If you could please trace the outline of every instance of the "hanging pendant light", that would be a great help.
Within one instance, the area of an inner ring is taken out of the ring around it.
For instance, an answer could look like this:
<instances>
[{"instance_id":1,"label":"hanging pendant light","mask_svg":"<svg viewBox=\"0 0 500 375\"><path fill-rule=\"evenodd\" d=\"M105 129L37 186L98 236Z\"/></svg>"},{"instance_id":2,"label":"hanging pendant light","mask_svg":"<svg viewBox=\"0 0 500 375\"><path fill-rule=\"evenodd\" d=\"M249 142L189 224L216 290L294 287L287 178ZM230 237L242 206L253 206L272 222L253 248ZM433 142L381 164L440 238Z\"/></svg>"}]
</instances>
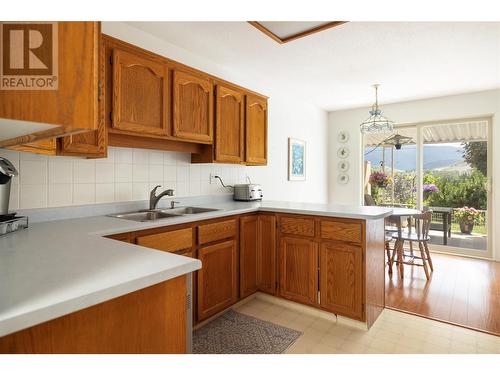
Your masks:
<instances>
[{"instance_id":1,"label":"hanging pendant light","mask_svg":"<svg viewBox=\"0 0 500 375\"><path fill-rule=\"evenodd\" d=\"M393 131L394 125L393 121L389 120L383 116L383 112L378 105L378 90L379 84L374 84L373 86L375 90L375 102L372 106L371 110L369 111L370 117L363 122L360 126L361 133L365 134L369 134L385 132L389 132Z\"/></svg>"}]
</instances>

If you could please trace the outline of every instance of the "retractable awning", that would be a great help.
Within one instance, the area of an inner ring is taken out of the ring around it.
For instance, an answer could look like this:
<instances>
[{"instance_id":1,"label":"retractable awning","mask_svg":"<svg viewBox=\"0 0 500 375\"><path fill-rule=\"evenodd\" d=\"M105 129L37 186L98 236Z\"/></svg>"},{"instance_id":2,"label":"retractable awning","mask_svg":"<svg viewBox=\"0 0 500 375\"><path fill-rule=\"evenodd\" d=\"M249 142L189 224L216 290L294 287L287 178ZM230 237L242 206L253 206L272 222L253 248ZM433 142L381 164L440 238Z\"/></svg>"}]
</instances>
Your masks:
<instances>
[{"instance_id":1,"label":"retractable awning","mask_svg":"<svg viewBox=\"0 0 500 375\"><path fill-rule=\"evenodd\" d=\"M454 122L439 123L428 125L424 125L422 131L424 143L455 143L475 141L486 141L488 137L488 120L465 120ZM373 134L368 134L364 136L364 142L366 147L374 147L392 134L387 133L377 133ZM415 144L418 130L414 127L399 127L395 126L393 134L396 133L413 138Z\"/></svg>"}]
</instances>

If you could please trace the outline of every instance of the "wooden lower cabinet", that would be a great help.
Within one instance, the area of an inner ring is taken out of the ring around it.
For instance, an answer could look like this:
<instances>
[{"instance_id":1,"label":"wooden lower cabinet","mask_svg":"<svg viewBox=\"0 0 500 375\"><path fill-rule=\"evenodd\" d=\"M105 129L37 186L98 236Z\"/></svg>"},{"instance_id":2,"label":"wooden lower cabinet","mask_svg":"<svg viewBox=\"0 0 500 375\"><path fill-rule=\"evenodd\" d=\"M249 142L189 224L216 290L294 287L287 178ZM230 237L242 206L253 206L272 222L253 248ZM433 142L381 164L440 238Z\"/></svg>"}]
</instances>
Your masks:
<instances>
[{"instance_id":1,"label":"wooden lower cabinet","mask_svg":"<svg viewBox=\"0 0 500 375\"><path fill-rule=\"evenodd\" d=\"M198 304L197 308L199 321L203 320L223 310L236 302L238 298L237 279L237 242L234 238L223 242L198 248L198 258L202 263L202 268L198 272L197 280Z\"/></svg>"},{"instance_id":2,"label":"wooden lower cabinet","mask_svg":"<svg viewBox=\"0 0 500 375\"><path fill-rule=\"evenodd\" d=\"M360 320L363 318L363 265L362 248L358 246L335 242L322 242L320 249L320 306L336 314Z\"/></svg>"},{"instance_id":3,"label":"wooden lower cabinet","mask_svg":"<svg viewBox=\"0 0 500 375\"><path fill-rule=\"evenodd\" d=\"M240 297L244 298L259 290L271 294L276 294L276 219L274 215L266 214L243 216L240 221Z\"/></svg>"},{"instance_id":4,"label":"wooden lower cabinet","mask_svg":"<svg viewBox=\"0 0 500 375\"><path fill-rule=\"evenodd\" d=\"M9 335L0 338L0 353L21 354L156 354L181 354L187 352L186 320L187 308L187 287L185 275L175 278L78 311Z\"/></svg>"},{"instance_id":5,"label":"wooden lower cabinet","mask_svg":"<svg viewBox=\"0 0 500 375\"><path fill-rule=\"evenodd\" d=\"M318 243L308 239L285 236L281 238L280 243L279 259L280 265L280 281L279 292L282 297L301 303L312 304L317 304L318 278Z\"/></svg>"},{"instance_id":6,"label":"wooden lower cabinet","mask_svg":"<svg viewBox=\"0 0 500 375\"><path fill-rule=\"evenodd\" d=\"M257 291L257 255L259 244L258 234L259 220L258 215L253 215L249 216L245 216L240 219L240 297L244 298L252 294Z\"/></svg>"},{"instance_id":7,"label":"wooden lower cabinet","mask_svg":"<svg viewBox=\"0 0 500 375\"><path fill-rule=\"evenodd\" d=\"M174 230L166 232L141 236L137 236L135 242L138 245L163 251L169 252L182 253L192 250L193 244L193 228L186 228L184 229Z\"/></svg>"},{"instance_id":8,"label":"wooden lower cabinet","mask_svg":"<svg viewBox=\"0 0 500 375\"><path fill-rule=\"evenodd\" d=\"M257 262L257 284L258 290L271 294L276 294L277 281L276 274L277 274L276 265L277 256L276 252L277 248L276 225L276 218L274 214L260 214L258 217L258 231Z\"/></svg>"},{"instance_id":9,"label":"wooden lower cabinet","mask_svg":"<svg viewBox=\"0 0 500 375\"><path fill-rule=\"evenodd\" d=\"M362 220L263 212L200 222L176 227L164 232L158 230L138 232L133 237L109 236L121 240L129 240L143 246L174 252L181 255L197 257L202 263L202 269L193 274L193 293L196 306L194 322L200 322L258 291L263 292L364 322L370 327L381 313L385 305L384 258L383 240L384 219L372 220L367 223Z\"/></svg>"}]
</instances>

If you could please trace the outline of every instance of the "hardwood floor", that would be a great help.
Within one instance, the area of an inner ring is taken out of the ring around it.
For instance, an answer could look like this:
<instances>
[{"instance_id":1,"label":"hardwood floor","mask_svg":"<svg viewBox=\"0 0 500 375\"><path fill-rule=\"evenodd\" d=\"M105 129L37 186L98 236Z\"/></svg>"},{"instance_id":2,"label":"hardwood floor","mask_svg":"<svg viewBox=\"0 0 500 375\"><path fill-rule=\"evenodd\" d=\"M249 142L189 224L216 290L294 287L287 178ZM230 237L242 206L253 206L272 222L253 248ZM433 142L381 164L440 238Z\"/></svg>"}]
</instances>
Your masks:
<instances>
[{"instance_id":1,"label":"hardwood floor","mask_svg":"<svg viewBox=\"0 0 500 375\"><path fill-rule=\"evenodd\" d=\"M429 281L426 280L422 267L405 266L404 279L401 279L395 266L392 277L388 275L386 270L386 307L403 311L487 332L500 336L500 263L484 260L432 253L434 271Z\"/></svg>"}]
</instances>

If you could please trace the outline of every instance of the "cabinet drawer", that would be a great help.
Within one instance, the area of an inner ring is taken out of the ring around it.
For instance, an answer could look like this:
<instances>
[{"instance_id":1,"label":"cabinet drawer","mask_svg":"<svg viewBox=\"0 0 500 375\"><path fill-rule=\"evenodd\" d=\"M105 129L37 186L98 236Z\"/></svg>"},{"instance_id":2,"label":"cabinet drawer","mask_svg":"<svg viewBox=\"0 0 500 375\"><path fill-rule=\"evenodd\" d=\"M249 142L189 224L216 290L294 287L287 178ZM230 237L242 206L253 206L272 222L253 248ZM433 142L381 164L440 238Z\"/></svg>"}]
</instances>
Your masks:
<instances>
[{"instance_id":1,"label":"cabinet drawer","mask_svg":"<svg viewBox=\"0 0 500 375\"><path fill-rule=\"evenodd\" d=\"M321 238L326 239L343 241L357 243L362 243L362 222L348 222L333 220L321 220Z\"/></svg>"},{"instance_id":2,"label":"cabinet drawer","mask_svg":"<svg viewBox=\"0 0 500 375\"><path fill-rule=\"evenodd\" d=\"M286 217L280 217L279 221L279 225L281 233L291 234L305 236L314 237L315 233L315 223L313 218L308 218Z\"/></svg>"},{"instance_id":3,"label":"cabinet drawer","mask_svg":"<svg viewBox=\"0 0 500 375\"><path fill-rule=\"evenodd\" d=\"M193 242L192 228L182 229L173 231L156 234L137 237L136 244L147 247L168 252L177 252L180 250L192 248Z\"/></svg>"},{"instance_id":4,"label":"cabinet drawer","mask_svg":"<svg viewBox=\"0 0 500 375\"><path fill-rule=\"evenodd\" d=\"M199 244L203 244L219 240L236 236L237 228L237 224L235 219L204 225L199 226L198 231L198 240Z\"/></svg>"}]
</instances>

